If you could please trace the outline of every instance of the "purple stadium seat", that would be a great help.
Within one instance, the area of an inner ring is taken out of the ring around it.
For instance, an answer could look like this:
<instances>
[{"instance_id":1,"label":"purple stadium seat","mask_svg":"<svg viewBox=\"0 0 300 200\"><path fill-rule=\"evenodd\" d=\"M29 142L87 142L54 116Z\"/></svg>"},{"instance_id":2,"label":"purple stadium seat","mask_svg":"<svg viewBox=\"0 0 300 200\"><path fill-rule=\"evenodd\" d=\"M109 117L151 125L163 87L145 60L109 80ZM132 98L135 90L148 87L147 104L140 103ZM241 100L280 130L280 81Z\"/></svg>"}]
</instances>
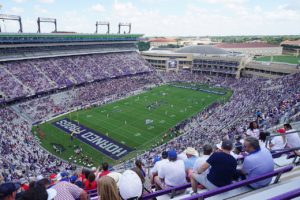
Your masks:
<instances>
[{"instance_id":1,"label":"purple stadium seat","mask_svg":"<svg viewBox=\"0 0 300 200\"><path fill-rule=\"evenodd\" d=\"M191 184L189 183L187 184L185 184L180 186L169 188L163 190L159 190L159 191L144 195L142 198L144 200L152 199L153 198L166 194L172 193L176 191L178 191L189 188L190 186L191 188Z\"/></svg>"},{"instance_id":2,"label":"purple stadium seat","mask_svg":"<svg viewBox=\"0 0 300 200\"><path fill-rule=\"evenodd\" d=\"M293 168L293 166L287 166L276 170L273 172L268 173L264 175L249 179L248 179L241 181L222 187L212 190L196 195L183 199L184 200L194 200L199 199L197 200L203 199L220 194L240 187L249 185L249 184L257 182L265 179L268 178L276 176L274 183L277 183L279 180L282 174L291 171Z\"/></svg>"},{"instance_id":3,"label":"purple stadium seat","mask_svg":"<svg viewBox=\"0 0 300 200\"><path fill-rule=\"evenodd\" d=\"M299 197L300 195L300 188L293 190L280 195L274 197L269 199L270 200L289 200L293 198Z\"/></svg>"},{"instance_id":4,"label":"purple stadium seat","mask_svg":"<svg viewBox=\"0 0 300 200\"><path fill-rule=\"evenodd\" d=\"M95 197L99 194L97 194L97 189L92 189L94 190L88 190L87 192L90 198Z\"/></svg>"},{"instance_id":5,"label":"purple stadium seat","mask_svg":"<svg viewBox=\"0 0 300 200\"><path fill-rule=\"evenodd\" d=\"M276 180L273 182L276 183L279 181L281 174L291 171L293 168L293 166L288 166L278 169L273 172L265 174L266 175L259 176L255 178L249 179L234 183L229 185L205 192L198 195L195 195L185 199L183 200L186 200L203 199L209 197L238 188L244 186L272 177L276 176ZM181 186L170 188L163 190L144 195L142 199L145 200L151 199L162 195L167 194L184 189L191 187L191 184L186 184Z\"/></svg>"}]
</instances>

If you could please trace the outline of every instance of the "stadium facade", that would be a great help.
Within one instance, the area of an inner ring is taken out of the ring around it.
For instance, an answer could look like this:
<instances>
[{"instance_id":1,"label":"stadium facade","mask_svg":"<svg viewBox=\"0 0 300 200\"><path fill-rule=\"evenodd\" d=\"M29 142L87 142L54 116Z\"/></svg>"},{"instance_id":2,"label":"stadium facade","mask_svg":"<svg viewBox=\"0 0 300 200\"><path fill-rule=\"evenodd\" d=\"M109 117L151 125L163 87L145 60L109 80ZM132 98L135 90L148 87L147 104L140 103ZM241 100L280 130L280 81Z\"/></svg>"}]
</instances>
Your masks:
<instances>
[{"instance_id":1,"label":"stadium facade","mask_svg":"<svg viewBox=\"0 0 300 200\"><path fill-rule=\"evenodd\" d=\"M129 70L125 72L120 71L114 75L108 73L105 75L97 76L91 72L85 77L77 77L76 72L83 72L85 65L89 65L90 70L99 70L100 66L96 62L101 59L101 55L111 55L115 53L120 53L124 55L127 53L137 52L136 44L142 35L140 34L76 34L54 33L50 34L4 33L0 33L0 75L1 79L0 96L0 103L7 103L21 100L24 98L33 98L34 96L56 91L99 80L120 75L126 75L138 73ZM30 80L30 76L25 75L29 72L35 80ZM13 84L16 91L10 91ZM11 85L6 85L7 81ZM95 65L93 68L91 65ZM70 70L74 72L68 72Z\"/></svg>"},{"instance_id":2,"label":"stadium facade","mask_svg":"<svg viewBox=\"0 0 300 200\"><path fill-rule=\"evenodd\" d=\"M64 56L71 55L82 55L90 53L117 52L132 51L136 51L136 48L135 44L142 35L140 34L66 34L62 33L48 34L28 34L24 33L14 34L1 33L0 36L0 61L4 61L13 60L46 57Z\"/></svg>"},{"instance_id":3,"label":"stadium facade","mask_svg":"<svg viewBox=\"0 0 300 200\"><path fill-rule=\"evenodd\" d=\"M197 73L230 77L234 77L238 78L242 76L258 76L270 78L274 78L293 73L299 72L299 65L292 64L259 62L253 61L253 57L251 55L247 54L229 51L215 46L207 45L195 45L191 46L188 46L176 49L159 49L155 48L142 52L143 57L158 70L173 71L186 70Z\"/></svg>"}]
</instances>

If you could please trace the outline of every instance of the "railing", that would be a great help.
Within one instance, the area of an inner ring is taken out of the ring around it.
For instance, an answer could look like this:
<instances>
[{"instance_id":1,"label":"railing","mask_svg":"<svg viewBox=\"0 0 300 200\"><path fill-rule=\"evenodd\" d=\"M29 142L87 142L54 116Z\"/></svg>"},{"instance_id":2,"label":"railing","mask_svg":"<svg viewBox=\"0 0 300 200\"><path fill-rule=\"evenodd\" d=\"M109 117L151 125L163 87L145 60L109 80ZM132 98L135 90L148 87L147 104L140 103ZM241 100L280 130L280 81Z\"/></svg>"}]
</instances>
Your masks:
<instances>
[{"instance_id":1,"label":"railing","mask_svg":"<svg viewBox=\"0 0 300 200\"><path fill-rule=\"evenodd\" d=\"M268 136L267 136L265 144L266 148L267 148L271 141L274 137L281 136L285 137L285 136L290 134L297 133L299 134L300 130L294 130L296 131L292 131L287 133L279 134L275 134ZM279 149L277 150L273 150L275 151L286 150L284 149Z\"/></svg>"},{"instance_id":2,"label":"railing","mask_svg":"<svg viewBox=\"0 0 300 200\"><path fill-rule=\"evenodd\" d=\"M214 196L228 191L239 188L243 186L246 186L250 184L276 176L276 178L273 183L276 184L279 180L282 174L291 171L293 168L293 166L287 166L269 173L265 174L264 175L248 179L238 182L222 187L205 192L198 195L190 196L192 197L185 198L182 200L202 200L206 198Z\"/></svg>"},{"instance_id":3,"label":"railing","mask_svg":"<svg viewBox=\"0 0 300 200\"><path fill-rule=\"evenodd\" d=\"M300 188L296 189L295 189L280 195L270 198L269 200L289 200L300 196Z\"/></svg>"}]
</instances>

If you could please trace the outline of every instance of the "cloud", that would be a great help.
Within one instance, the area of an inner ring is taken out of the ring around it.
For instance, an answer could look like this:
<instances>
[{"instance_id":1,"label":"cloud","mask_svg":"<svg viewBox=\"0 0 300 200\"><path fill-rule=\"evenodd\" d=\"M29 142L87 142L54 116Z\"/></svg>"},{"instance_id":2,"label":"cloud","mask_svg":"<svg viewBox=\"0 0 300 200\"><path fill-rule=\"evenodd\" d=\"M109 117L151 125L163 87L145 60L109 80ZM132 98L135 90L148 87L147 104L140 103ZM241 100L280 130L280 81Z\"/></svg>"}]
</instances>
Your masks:
<instances>
[{"instance_id":1,"label":"cloud","mask_svg":"<svg viewBox=\"0 0 300 200\"><path fill-rule=\"evenodd\" d=\"M25 0L12 0L13 2L18 3L23 3L27 1Z\"/></svg>"},{"instance_id":2,"label":"cloud","mask_svg":"<svg viewBox=\"0 0 300 200\"><path fill-rule=\"evenodd\" d=\"M7 12L14 15L18 15L23 13L25 11L21 8L17 7L13 7Z\"/></svg>"},{"instance_id":3,"label":"cloud","mask_svg":"<svg viewBox=\"0 0 300 200\"><path fill-rule=\"evenodd\" d=\"M95 4L97 5L93 5L91 8L92 11L99 12L104 12L105 10L104 6L100 4Z\"/></svg>"},{"instance_id":4,"label":"cloud","mask_svg":"<svg viewBox=\"0 0 300 200\"><path fill-rule=\"evenodd\" d=\"M55 0L37 0L41 3L44 3L51 4L55 2Z\"/></svg>"},{"instance_id":5,"label":"cloud","mask_svg":"<svg viewBox=\"0 0 300 200\"><path fill-rule=\"evenodd\" d=\"M223 5L232 4L243 4L247 2L247 0L201 0L204 2L212 4L225 4Z\"/></svg>"},{"instance_id":6,"label":"cloud","mask_svg":"<svg viewBox=\"0 0 300 200\"><path fill-rule=\"evenodd\" d=\"M68 10L61 14L62 15L57 16L58 24L58 31L73 31L79 33L94 33L95 29L95 27L94 22L89 19L86 15L82 15L82 13L77 11L78 10Z\"/></svg>"},{"instance_id":7,"label":"cloud","mask_svg":"<svg viewBox=\"0 0 300 200\"><path fill-rule=\"evenodd\" d=\"M254 8L254 12L259 13L263 11L261 7L262 6L256 5Z\"/></svg>"},{"instance_id":8,"label":"cloud","mask_svg":"<svg viewBox=\"0 0 300 200\"><path fill-rule=\"evenodd\" d=\"M44 14L48 13L48 10L44 8L43 8L39 5L34 5L33 7L36 13L39 14Z\"/></svg>"},{"instance_id":9,"label":"cloud","mask_svg":"<svg viewBox=\"0 0 300 200\"><path fill-rule=\"evenodd\" d=\"M137 10L136 9L131 2L126 3L122 3L116 2L113 4L113 12L118 16L130 16L131 14L135 15L137 14Z\"/></svg>"},{"instance_id":10,"label":"cloud","mask_svg":"<svg viewBox=\"0 0 300 200\"><path fill-rule=\"evenodd\" d=\"M280 5L282 6L286 9L300 11L300 1L298 0L286 0L284 5Z\"/></svg>"},{"instance_id":11,"label":"cloud","mask_svg":"<svg viewBox=\"0 0 300 200\"><path fill-rule=\"evenodd\" d=\"M58 30L73 31L84 33L93 33L95 30L95 15L100 16L101 20L110 22L111 28L111 33L116 33L118 30L118 22L132 22L132 33L143 33L149 36L166 36L193 35L197 36L204 35L240 35L245 34L249 35L268 34L299 34L298 26L300 18L299 0L286 0L281 3L275 3L266 7L265 4L260 2L256 4L249 0L191 0L190 4L186 4L180 8L182 12L168 12L165 7L167 1L176 2L173 0L140 0L146 3L141 5L134 2L115 0L108 4L91 4L86 7L70 10L66 9L62 12L58 13L52 10L52 6L48 8L45 4L32 5L34 18L37 15L44 17L54 13L58 21ZM25 11L20 10L18 5L14 4L15 12L23 12L24 17L28 15L32 22L36 23L36 19L32 19L31 13L25 13ZM36 25L34 26L24 23L24 30L31 30L36 31ZM54 26L43 24L43 32L46 32L48 27L51 32ZM55 2L53 0L35 0L42 1ZM128 28L123 27L122 32ZM26 1L24 0L13 0L16 1ZM62 1L55 1L57 4ZM160 7L160 2L164 5Z\"/></svg>"},{"instance_id":12,"label":"cloud","mask_svg":"<svg viewBox=\"0 0 300 200\"><path fill-rule=\"evenodd\" d=\"M297 11L288 7L285 5L279 5L275 10L271 11L265 13L265 16L268 20L272 20L278 22L296 21L300 22L300 12Z\"/></svg>"}]
</instances>

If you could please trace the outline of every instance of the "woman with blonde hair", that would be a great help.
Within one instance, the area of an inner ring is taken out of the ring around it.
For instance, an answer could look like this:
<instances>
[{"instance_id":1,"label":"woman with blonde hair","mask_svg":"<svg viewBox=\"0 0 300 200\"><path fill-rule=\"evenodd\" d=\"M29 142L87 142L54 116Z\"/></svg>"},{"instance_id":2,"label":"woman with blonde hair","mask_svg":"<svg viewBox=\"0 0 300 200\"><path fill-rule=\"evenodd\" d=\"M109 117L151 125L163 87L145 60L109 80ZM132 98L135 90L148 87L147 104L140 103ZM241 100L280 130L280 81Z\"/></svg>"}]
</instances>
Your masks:
<instances>
[{"instance_id":1,"label":"woman with blonde hair","mask_svg":"<svg viewBox=\"0 0 300 200\"><path fill-rule=\"evenodd\" d=\"M112 178L108 176L103 176L98 180L97 189L98 194L99 198L99 200L121 200L118 189L116 183L113 178Z\"/></svg>"}]
</instances>

